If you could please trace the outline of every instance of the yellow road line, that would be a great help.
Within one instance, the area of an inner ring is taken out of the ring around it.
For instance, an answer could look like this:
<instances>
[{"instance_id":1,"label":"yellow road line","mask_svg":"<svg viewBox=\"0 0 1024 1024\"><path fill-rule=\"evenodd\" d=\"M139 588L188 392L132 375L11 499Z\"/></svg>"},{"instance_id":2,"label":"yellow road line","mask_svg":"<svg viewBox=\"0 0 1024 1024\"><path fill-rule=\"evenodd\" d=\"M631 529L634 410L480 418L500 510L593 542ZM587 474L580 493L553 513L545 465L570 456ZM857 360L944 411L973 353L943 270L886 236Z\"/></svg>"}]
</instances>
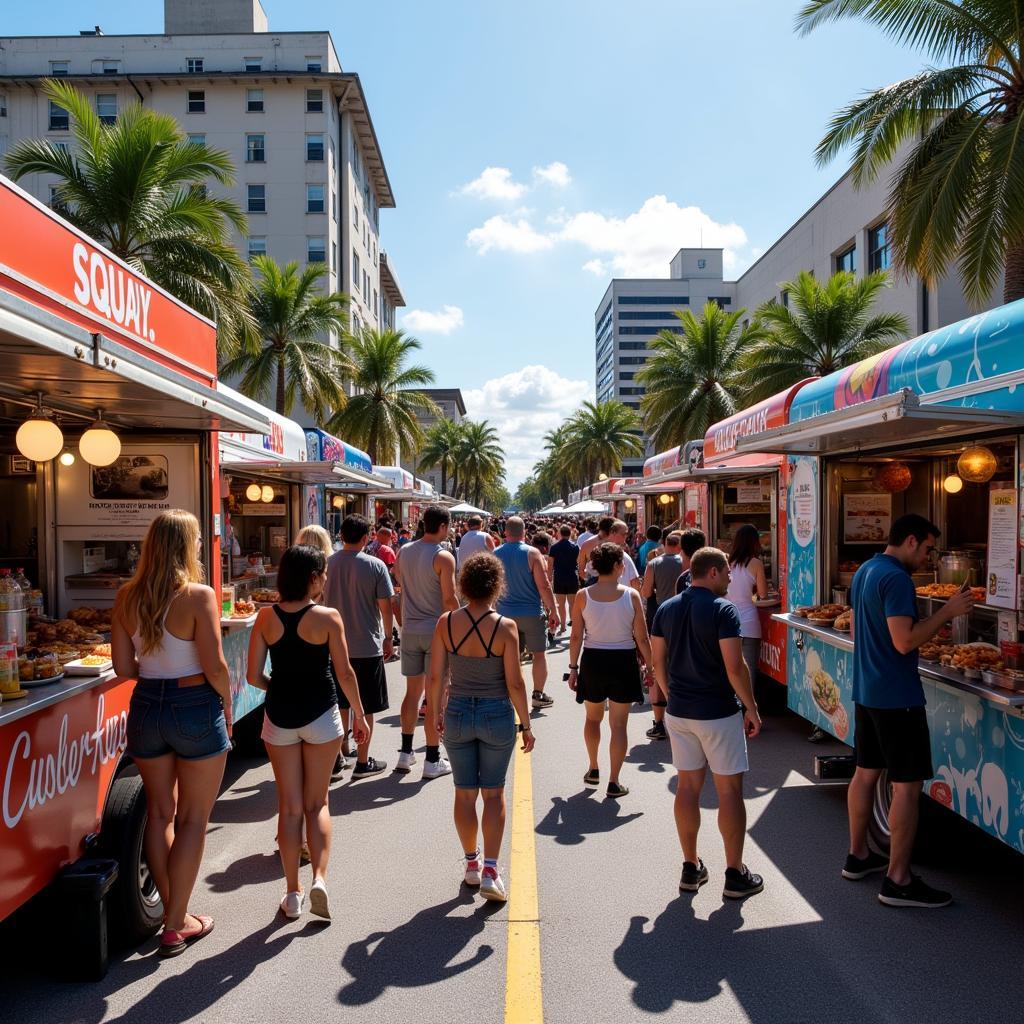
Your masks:
<instances>
[{"instance_id":1,"label":"yellow road line","mask_svg":"<svg viewBox=\"0 0 1024 1024\"><path fill-rule=\"evenodd\" d=\"M537 887L531 756L517 747L514 774L513 806L512 811L509 914L505 1016L505 1024L542 1024L543 1020L539 909Z\"/></svg>"}]
</instances>

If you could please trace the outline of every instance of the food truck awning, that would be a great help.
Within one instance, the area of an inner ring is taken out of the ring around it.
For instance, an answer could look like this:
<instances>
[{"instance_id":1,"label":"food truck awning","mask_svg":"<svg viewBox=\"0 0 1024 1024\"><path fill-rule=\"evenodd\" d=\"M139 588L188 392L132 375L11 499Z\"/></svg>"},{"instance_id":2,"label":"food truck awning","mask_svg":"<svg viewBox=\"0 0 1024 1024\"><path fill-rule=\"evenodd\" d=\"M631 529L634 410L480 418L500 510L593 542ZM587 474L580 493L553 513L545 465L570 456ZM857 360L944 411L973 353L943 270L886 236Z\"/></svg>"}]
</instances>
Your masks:
<instances>
[{"instance_id":1,"label":"food truck awning","mask_svg":"<svg viewBox=\"0 0 1024 1024\"><path fill-rule=\"evenodd\" d=\"M657 479L649 478L642 483L623 492L621 496L639 496L677 492L682 490L685 486L703 482L710 482L759 476L779 469L778 461L770 463L754 463L743 465L724 465L695 469L681 468L666 473Z\"/></svg>"},{"instance_id":2,"label":"food truck awning","mask_svg":"<svg viewBox=\"0 0 1024 1024\"><path fill-rule=\"evenodd\" d=\"M347 481L367 486L386 487L388 483L381 478L341 464L332 462L294 462L245 460L241 461L221 461L222 472L250 473L284 482L303 484L327 484L344 490Z\"/></svg>"},{"instance_id":3,"label":"food truck awning","mask_svg":"<svg viewBox=\"0 0 1024 1024\"><path fill-rule=\"evenodd\" d=\"M1017 413L940 405L947 397L944 392L931 393L926 404L908 388L896 393L833 411L760 433L756 437L738 440L736 447L737 452L749 451L815 455L842 454L897 444L904 445L945 437L1021 425L1021 416Z\"/></svg>"},{"instance_id":4,"label":"food truck awning","mask_svg":"<svg viewBox=\"0 0 1024 1024\"><path fill-rule=\"evenodd\" d=\"M111 424L147 425L155 428L189 430L232 430L268 434L271 425L266 416L224 394L100 333L91 332L0 288L0 363L3 367L0 395L24 397L42 391L46 406L90 423L99 408Z\"/></svg>"}]
</instances>

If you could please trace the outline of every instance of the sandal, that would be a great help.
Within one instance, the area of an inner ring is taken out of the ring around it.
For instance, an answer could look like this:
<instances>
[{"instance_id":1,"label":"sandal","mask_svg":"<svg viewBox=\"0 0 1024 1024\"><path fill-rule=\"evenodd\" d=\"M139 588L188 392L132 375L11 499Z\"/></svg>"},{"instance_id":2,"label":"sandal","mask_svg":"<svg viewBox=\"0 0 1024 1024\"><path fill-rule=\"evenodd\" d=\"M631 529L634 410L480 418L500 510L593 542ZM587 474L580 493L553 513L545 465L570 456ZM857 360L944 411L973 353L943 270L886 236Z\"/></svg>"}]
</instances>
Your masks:
<instances>
[{"instance_id":1,"label":"sandal","mask_svg":"<svg viewBox=\"0 0 1024 1024\"><path fill-rule=\"evenodd\" d=\"M160 957L174 957L184 952L188 946L209 934L214 929L214 919L208 916L191 914L190 916L199 922L200 926L199 930L192 932L182 932L165 929L162 934L159 949Z\"/></svg>"}]
</instances>

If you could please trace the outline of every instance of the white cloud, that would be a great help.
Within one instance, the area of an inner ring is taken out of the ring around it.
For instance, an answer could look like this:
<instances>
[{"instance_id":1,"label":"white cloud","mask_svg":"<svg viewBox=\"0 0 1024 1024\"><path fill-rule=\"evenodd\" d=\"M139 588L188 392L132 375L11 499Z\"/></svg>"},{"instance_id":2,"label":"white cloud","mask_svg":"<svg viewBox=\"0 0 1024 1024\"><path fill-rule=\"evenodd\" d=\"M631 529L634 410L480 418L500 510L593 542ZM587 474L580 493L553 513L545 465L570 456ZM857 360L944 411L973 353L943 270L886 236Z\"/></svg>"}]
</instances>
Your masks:
<instances>
[{"instance_id":1,"label":"white cloud","mask_svg":"<svg viewBox=\"0 0 1024 1024\"><path fill-rule=\"evenodd\" d=\"M606 276L608 272L606 265L601 259L593 259L583 264L583 269L597 276L602 277Z\"/></svg>"},{"instance_id":2,"label":"white cloud","mask_svg":"<svg viewBox=\"0 0 1024 1024\"><path fill-rule=\"evenodd\" d=\"M467 244L476 248L482 256L492 249L500 251L522 253L533 253L549 249L554 245L552 237L539 233L524 217L514 221L504 216L498 215L488 219L482 226L471 230L467 236Z\"/></svg>"},{"instance_id":3,"label":"white cloud","mask_svg":"<svg viewBox=\"0 0 1024 1024\"><path fill-rule=\"evenodd\" d=\"M590 211L581 212L569 218L559 234L562 240L579 243L592 252L606 257L607 267L619 277L667 277L670 258L682 247L723 247L725 270L732 270L742 259L739 251L747 245L747 233L736 223L719 224L697 206L681 207L663 195L648 198L639 210L623 218ZM584 269L593 270L593 260Z\"/></svg>"},{"instance_id":4,"label":"white cloud","mask_svg":"<svg viewBox=\"0 0 1024 1024\"><path fill-rule=\"evenodd\" d=\"M485 382L482 387L462 391L470 418L488 420L498 432L506 459L506 484L512 492L530 474L535 463L544 456L543 437L547 432L556 428L585 400L592 397L592 385L589 381L568 379L541 365L527 365L519 370Z\"/></svg>"},{"instance_id":5,"label":"white cloud","mask_svg":"<svg viewBox=\"0 0 1024 1024\"><path fill-rule=\"evenodd\" d=\"M412 331L423 333L436 333L446 335L463 326L464 316L461 308L453 305L444 305L440 311L434 312L416 309L411 310L402 317L402 325Z\"/></svg>"},{"instance_id":6,"label":"white cloud","mask_svg":"<svg viewBox=\"0 0 1024 1024\"><path fill-rule=\"evenodd\" d=\"M474 180L464 185L458 190L458 194L484 199L492 199L507 200L517 199L527 191L527 185L515 182L512 178L512 172L507 168L489 166Z\"/></svg>"},{"instance_id":7,"label":"white cloud","mask_svg":"<svg viewBox=\"0 0 1024 1024\"><path fill-rule=\"evenodd\" d=\"M533 167L533 174L536 179L559 188L567 187L572 181L567 165L560 161L555 161L544 167Z\"/></svg>"}]
</instances>

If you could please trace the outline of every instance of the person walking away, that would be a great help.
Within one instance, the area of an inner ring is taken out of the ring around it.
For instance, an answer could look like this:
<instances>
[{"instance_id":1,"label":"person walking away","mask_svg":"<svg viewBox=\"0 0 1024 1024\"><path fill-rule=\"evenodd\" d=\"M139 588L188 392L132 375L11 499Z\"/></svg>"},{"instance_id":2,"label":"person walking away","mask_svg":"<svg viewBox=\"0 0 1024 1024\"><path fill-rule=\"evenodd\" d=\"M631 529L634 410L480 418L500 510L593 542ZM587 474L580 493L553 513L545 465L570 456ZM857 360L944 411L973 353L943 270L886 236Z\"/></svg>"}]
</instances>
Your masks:
<instances>
[{"instance_id":1,"label":"person walking away","mask_svg":"<svg viewBox=\"0 0 1024 1024\"><path fill-rule=\"evenodd\" d=\"M352 779L357 780L380 774L386 770L388 762L369 756L369 749L373 734L374 717L389 708L389 697L384 663L392 656L392 601L394 590L386 566L379 560L366 555L363 550L370 536L370 521L360 515L349 515L341 523L343 548L328 560L324 603L338 611L345 627L350 665L355 673L366 725L365 740L358 745ZM339 705L344 717L349 710L348 698L340 692Z\"/></svg>"},{"instance_id":2,"label":"person walking away","mask_svg":"<svg viewBox=\"0 0 1024 1024\"><path fill-rule=\"evenodd\" d=\"M654 557L662 543L663 531L659 526L653 525L647 528L645 541L639 545L637 556L637 567L640 574L645 572L648 557Z\"/></svg>"},{"instance_id":3,"label":"person walking away","mask_svg":"<svg viewBox=\"0 0 1024 1024\"><path fill-rule=\"evenodd\" d=\"M525 638L527 650L532 656L532 670L533 690L531 700L533 708L542 709L551 707L554 701L545 691L547 671L545 623L542 613L547 616L547 630L553 629L557 623L554 598L548 579L546 561L537 549L524 543L525 523L521 517L511 516L506 520L505 531L506 542L493 552L502 564L506 583L505 591L498 600L497 609L500 615L513 619L520 634Z\"/></svg>"},{"instance_id":4,"label":"person walking away","mask_svg":"<svg viewBox=\"0 0 1024 1024\"><path fill-rule=\"evenodd\" d=\"M483 528L483 518L475 513L468 517L466 532L463 534L457 550L457 557L459 568L470 557L477 553L493 551L496 546L492 537Z\"/></svg>"},{"instance_id":5,"label":"person walking away","mask_svg":"<svg viewBox=\"0 0 1024 1024\"><path fill-rule=\"evenodd\" d=\"M579 589L579 578L577 572L579 546L571 540L571 527L564 524L559 529L560 539L551 547L550 554L552 569L553 589L558 615L558 635L562 635L569 624L569 607L572 599Z\"/></svg>"},{"instance_id":6,"label":"person walking away","mask_svg":"<svg viewBox=\"0 0 1024 1024\"><path fill-rule=\"evenodd\" d=\"M420 701L425 691L425 677L430 668L429 662L433 633L441 614L459 608L455 578L455 557L442 546L447 539L451 522L450 512L440 505L429 505L420 520L423 528L423 537L404 546L395 568L395 574L401 589L401 610L403 627L401 649L401 671L406 680L406 694L401 707L401 748L395 770L407 774L416 763L413 742ZM432 779L451 773L449 762L441 757L436 715L428 708L424 721L427 749L422 778Z\"/></svg>"},{"instance_id":7,"label":"person walking away","mask_svg":"<svg viewBox=\"0 0 1024 1024\"><path fill-rule=\"evenodd\" d=\"M743 656L753 683L757 680L761 638L761 625L758 607L753 603L755 595L758 599L764 599L768 593L767 579L761 556L760 533L753 524L742 524L735 532L729 556L730 580L726 596L736 607L740 617Z\"/></svg>"},{"instance_id":8,"label":"person walking away","mask_svg":"<svg viewBox=\"0 0 1024 1024\"><path fill-rule=\"evenodd\" d=\"M353 732L358 743L364 741L366 726L355 676L349 663L343 621L335 609L316 603L322 599L327 576L327 561L319 547L292 546L283 553L276 578L280 602L259 611L250 639L247 668L248 684L267 691L262 738L268 751L278 792L278 844L287 890L279 905L283 914L290 919L300 918L306 896L299 880L301 841L305 824L314 879L309 891L310 912L327 920L331 918L330 903L325 881L331 843L331 821L326 802L333 766L344 735L334 681L336 677L353 710ZM264 673L269 652L271 675Z\"/></svg>"},{"instance_id":9,"label":"person walking away","mask_svg":"<svg viewBox=\"0 0 1024 1024\"><path fill-rule=\"evenodd\" d=\"M723 897L740 899L763 891L763 879L749 870L742 860L747 818L743 797L743 777L749 766L746 739L756 737L761 727L749 672L742 655L740 617L734 605L725 598L730 578L727 556L716 548L706 547L695 552L691 561L692 584L687 591L666 601L656 613L652 628L653 667L660 686L669 696L665 719L678 778L674 814L684 860L679 891L696 891L708 881L708 872L698 852L697 840L701 814L700 797L708 766L711 770L719 801L718 825L725 845L726 867Z\"/></svg>"},{"instance_id":10,"label":"person walking away","mask_svg":"<svg viewBox=\"0 0 1024 1024\"><path fill-rule=\"evenodd\" d=\"M665 553L649 560L646 565L640 593L644 601L649 629L658 607L675 594L676 583L684 568L681 546L682 535L681 531L674 531L665 536ZM655 678L650 696L654 721L652 727L645 732L649 739L667 739L664 723L664 716L667 705L667 694L662 693Z\"/></svg>"},{"instance_id":11,"label":"person walking away","mask_svg":"<svg viewBox=\"0 0 1024 1024\"><path fill-rule=\"evenodd\" d=\"M650 666L652 655L642 601L636 589L619 583L624 553L619 544L601 543L590 555L598 574L597 582L579 592L574 598L568 683L578 702L585 704L584 739L590 764L583 780L586 786L597 787L601 782L598 762L602 723L607 701L610 725L608 797L616 798L628 795L629 789L619 781L627 749L627 724L631 704L644 698L637 653Z\"/></svg>"},{"instance_id":12,"label":"person walking away","mask_svg":"<svg viewBox=\"0 0 1024 1024\"><path fill-rule=\"evenodd\" d=\"M553 564L551 556L551 538L547 532L540 531L533 534L529 544L540 553L544 561L545 571L549 586L553 586ZM557 644L554 629L549 623L546 634L548 647L553 647ZM557 625L557 604L555 619Z\"/></svg>"},{"instance_id":13,"label":"person walking away","mask_svg":"<svg viewBox=\"0 0 1024 1024\"><path fill-rule=\"evenodd\" d=\"M431 706L438 710L438 724L452 765L455 790L454 823L465 857L465 883L477 887L485 899L504 903L507 894L498 866L506 816L505 789L507 771L516 741L515 711L522 732L524 752L529 753L535 746L524 682L518 657L518 637L515 622L498 614L494 606L504 584L503 564L491 553L478 553L465 561L459 575L460 590L468 604L440 618L433 637L430 680ZM480 825L483 833L483 865L477 837ZM478 823L477 802L483 796L483 817ZM442 667L446 661L450 666L450 683Z\"/></svg>"},{"instance_id":14,"label":"person walking away","mask_svg":"<svg viewBox=\"0 0 1024 1024\"><path fill-rule=\"evenodd\" d=\"M223 777L232 726L232 708L229 676L221 645L219 594L201 583L203 572L200 557L201 534L198 519L180 508L159 514L148 528L135 574L116 596L112 619L112 660L118 676L137 679L127 717L127 752L139 769L147 800L147 818L143 841L146 860L166 913L159 949L161 957L176 956L214 929L213 917L190 913L188 907L202 858L209 819Z\"/></svg>"},{"instance_id":15,"label":"person walking away","mask_svg":"<svg viewBox=\"0 0 1024 1024\"><path fill-rule=\"evenodd\" d=\"M692 582L691 559L696 552L707 545L706 537L702 530L694 528L688 528L681 531L680 545L683 569L676 582L675 593L680 594L685 592L690 586Z\"/></svg>"},{"instance_id":16,"label":"person walking away","mask_svg":"<svg viewBox=\"0 0 1024 1024\"><path fill-rule=\"evenodd\" d=\"M892 907L942 908L952 902L952 894L931 887L911 871L911 856L917 829L922 782L934 775L924 693L918 669L918 648L956 616L968 614L974 604L969 590L958 592L928 618L919 622L916 593L911 574L920 570L934 550L941 531L923 516L909 513L893 521L885 550L863 563L852 581L853 697L855 708L855 773L848 790L850 846L842 877L857 881L872 873L886 871L877 899ZM883 769L893 790L889 816L891 843L888 860L870 850L866 841L875 790Z\"/></svg>"},{"instance_id":17,"label":"person walking away","mask_svg":"<svg viewBox=\"0 0 1024 1024\"><path fill-rule=\"evenodd\" d=\"M578 533L576 540L577 545L582 547L587 541L597 536L598 528L598 520L589 517L583 520L583 531Z\"/></svg>"},{"instance_id":18,"label":"person walking away","mask_svg":"<svg viewBox=\"0 0 1024 1024\"><path fill-rule=\"evenodd\" d=\"M597 574L590 562L591 551L600 543L611 542L623 548L623 557L620 582L626 585L631 585L639 589L639 574L631 556L624 550L629 530L628 525L623 521L607 515L598 521L598 534L579 545L578 572L580 577L586 587L596 582Z\"/></svg>"}]
</instances>

